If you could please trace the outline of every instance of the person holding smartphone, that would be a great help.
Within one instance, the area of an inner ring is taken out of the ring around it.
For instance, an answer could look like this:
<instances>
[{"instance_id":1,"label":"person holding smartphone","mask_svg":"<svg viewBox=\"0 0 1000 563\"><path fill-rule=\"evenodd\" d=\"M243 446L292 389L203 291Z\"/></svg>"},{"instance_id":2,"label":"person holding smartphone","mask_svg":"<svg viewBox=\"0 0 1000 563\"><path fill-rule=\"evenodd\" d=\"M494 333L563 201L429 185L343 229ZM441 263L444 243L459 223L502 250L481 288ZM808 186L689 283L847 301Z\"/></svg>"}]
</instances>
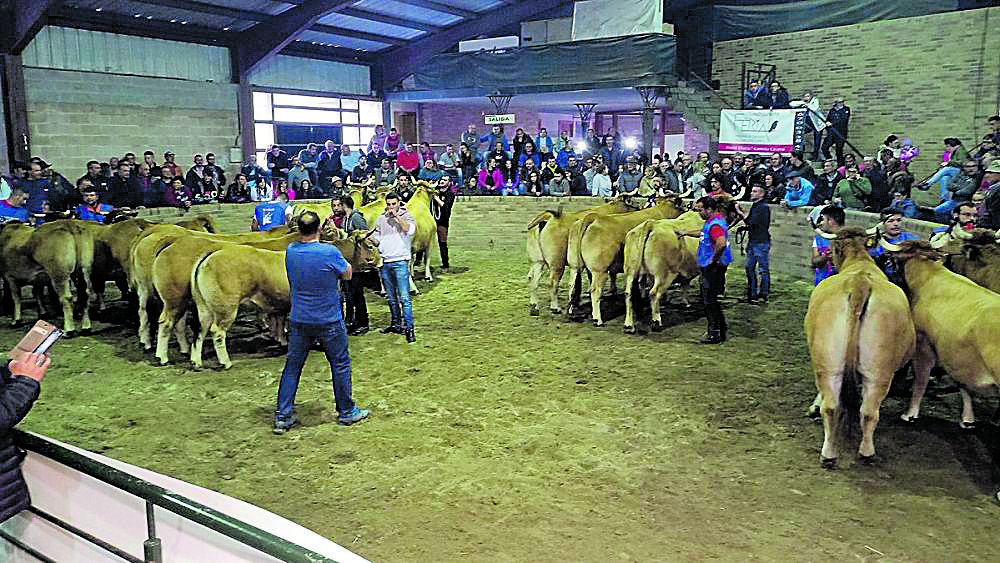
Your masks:
<instances>
[{"instance_id":1,"label":"person holding smartphone","mask_svg":"<svg viewBox=\"0 0 1000 563\"><path fill-rule=\"evenodd\" d=\"M385 195L386 211L376 219L372 233L374 241L378 243L380 254L383 260L381 275L391 313L391 322L389 326L382 329L382 333L405 334L407 342L415 342L415 335L409 289L409 269L412 239L416 232L416 222L402 204L400 195L394 192Z\"/></svg>"},{"instance_id":2,"label":"person holding smartphone","mask_svg":"<svg viewBox=\"0 0 1000 563\"><path fill-rule=\"evenodd\" d=\"M3 493L0 499L0 522L5 521L29 506L31 502L29 492L20 467L23 454L14 442L13 429L29 412L40 391L40 383L50 366L50 359L47 354L13 352L14 359L5 365L0 364L0 469L0 489Z\"/></svg>"}]
</instances>

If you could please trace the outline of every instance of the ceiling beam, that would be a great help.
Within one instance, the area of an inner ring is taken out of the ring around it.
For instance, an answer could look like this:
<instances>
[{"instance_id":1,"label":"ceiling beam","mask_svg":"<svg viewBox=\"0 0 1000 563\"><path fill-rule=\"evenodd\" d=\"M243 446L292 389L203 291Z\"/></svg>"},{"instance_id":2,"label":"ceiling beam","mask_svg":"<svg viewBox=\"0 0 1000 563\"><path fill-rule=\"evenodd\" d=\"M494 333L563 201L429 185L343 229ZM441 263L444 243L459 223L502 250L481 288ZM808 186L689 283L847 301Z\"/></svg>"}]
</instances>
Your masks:
<instances>
[{"instance_id":1,"label":"ceiling beam","mask_svg":"<svg viewBox=\"0 0 1000 563\"><path fill-rule=\"evenodd\" d=\"M352 49L332 47L316 46L308 42L300 41L294 41L282 50L280 54L292 56L358 64L373 65L375 60L375 54L370 52L363 52Z\"/></svg>"},{"instance_id":2,"label":"ceiling beam","mask_svg":"<svg viewBox=\"0 0 1000 563\"><path fill-rule=\"evenodd\" d=\"M383 82L381 86L385 90L428 62L433 57L463 40L469 39L535 16L541 12L555 9L568 4L572 4L572 0L533 0L529 2L518 2L506 5L438 32L408 43L400 48L381 52Z\"/></svg>"},{"instance_id":3,"label":"ceiling beam","mask_svg":"<svg viewBox=\"0 0 1000 563\"><path fill-rule=\"evenodd\" d=\"M476 12L435 2L431 0L396 0L402 3L435 11L458 16L465 18L470 18L478 15Z\"/></svg>"},{"instance_id":4,"label":"ceiling beam","mask_svg":"<svg viewBox=\"0 0 1000 563\"><path fill-rule=\"evenodd\" d=\"M256 25L242 33L246 37L253 37L253 41L239 41L234 43L239 77L245 76L257 66L279 52L303 31L311 27L321 18L327 14L336 11L352 4L352 0L313 0L307 4L297 6Z\"/></svg>"},{"instance_id":5,"label":"ceiling beam","mask_svg":"<svg viewBox=\"0 0 1000 563\"><path fill-rule=\"evenodd\" d=\"M119 14L107 12L97 13L93 11L86 13L76 10L70 13L62 12L50 15L47 19L47 24L70 28L185 42L206 45L223 46L230 47L232 33L193 24L172 23L142 18L135 18Z\"/></svg>"},{"instance_id":6,"label":"ceiling beam","mask_svg":"<svg viewBox=\"0 0 1000 563\"><path fill-rule=\"evenodd\" d=\"M62 2L61 0L12 0L10 4L13 23L12 29L7 29L3 34L8 38L4 45L4 51L17 55L21 53L35 36L44 24L46 15L51 10L57 9Z\"/></svg>"},{"instance_id":7,"label":"ceiling beam","mask_svg":"<svg viewBox=\"0 0 1000 563\"><path fill-rule=\"evenodd\" d=\"M399 18L378 13L352 8L345 7L345 8L338 10L339 13L370 21L379 22L396 26L428 32L432 32L439 31L442 27ZM354 4L352 2L347 4Z\"/></svg>"},{"instance_id":8,"label":"ceiling beam","mask_svg":"<svg viewBox=\"0 0 1000 563\"><path fill-rule=\"evenodd\" d=\"M332 34L346 37L383 43L396 46L403 45L406 41L402 39L373 33L321 24L317 24L308 29L311 31Z\"/></svg>"}]
</instances>

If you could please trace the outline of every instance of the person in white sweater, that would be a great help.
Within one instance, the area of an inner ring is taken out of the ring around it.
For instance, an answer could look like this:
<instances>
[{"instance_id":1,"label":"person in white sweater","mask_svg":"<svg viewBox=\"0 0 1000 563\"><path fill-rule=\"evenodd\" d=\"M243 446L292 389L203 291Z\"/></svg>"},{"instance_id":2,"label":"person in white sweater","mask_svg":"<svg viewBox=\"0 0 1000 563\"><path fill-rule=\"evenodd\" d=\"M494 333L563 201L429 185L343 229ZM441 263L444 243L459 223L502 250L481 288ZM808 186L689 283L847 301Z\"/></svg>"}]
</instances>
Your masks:
<instances>
[{"instance_id":1,"label":"person in white sweater","mask_svg":"<svg viewBox=\"0 0 1000 563\"><path fill-rule=\"evenodd\" d=\"M391 324L380 332L405 334L408 342L415 342L413 319L409 290L409 265L411 258L411 247L412 239L416 232L416 222L401 203L401 197L395 193L390 193L385 196L386 211L376 219L373 231L373 240L378 243L379 251L383 261L381 276L391 313Z\"/></svg>"},{"instance_id":2,"label":"person in white sweater","mask_svg":"<svg viewBox=\"0 0 1000 563\"><path fill-rule=\"evenodd\" d=\"M610 197L612 194L612 188L610 178L608 174L608 169L606 165L602 165L596 172L593 177L591 185L591 194L594 196Z\"/></svg>"},{"instance_id":3,"label":"person in white sweater","mask_svg":"<svg viewBox=\"0 0 1000 563\"><path fill-rule=\"evenodd\" d=\"M815 97L811 91L805 91L801 100L791 101L789 105L793 108L806 108L807 112L805 123L805 132L813 131L814 144L813 151L810 160L815 161L819 159L819 154L821 143L822 131L827 127L825 119L821 113L821 106L818 97Z\"/></svg>"}]
</instances>

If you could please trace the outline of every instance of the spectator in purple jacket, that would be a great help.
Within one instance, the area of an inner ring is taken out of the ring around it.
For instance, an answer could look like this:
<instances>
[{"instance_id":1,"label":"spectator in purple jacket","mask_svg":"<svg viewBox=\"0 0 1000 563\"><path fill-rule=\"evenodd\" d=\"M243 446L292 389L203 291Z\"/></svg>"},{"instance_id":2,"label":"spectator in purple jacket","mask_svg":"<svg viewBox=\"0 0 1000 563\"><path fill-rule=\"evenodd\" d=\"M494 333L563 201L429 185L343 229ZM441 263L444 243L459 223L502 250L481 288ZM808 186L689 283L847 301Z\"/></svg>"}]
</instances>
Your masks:
<instances>
[{"instance_id":1,"label":"spectator in purple jacket","mask_svg":"<svg viewBox=\"0 0 1000 563\"><path fill-rule=\"evenodd\" d=\"M184 178L177 176L171 179L165 190L163 199L166 206L180 208L186 210L190 210L192 203L192 195L191 191L184 183Z\"/></svg>"}]
</instances>

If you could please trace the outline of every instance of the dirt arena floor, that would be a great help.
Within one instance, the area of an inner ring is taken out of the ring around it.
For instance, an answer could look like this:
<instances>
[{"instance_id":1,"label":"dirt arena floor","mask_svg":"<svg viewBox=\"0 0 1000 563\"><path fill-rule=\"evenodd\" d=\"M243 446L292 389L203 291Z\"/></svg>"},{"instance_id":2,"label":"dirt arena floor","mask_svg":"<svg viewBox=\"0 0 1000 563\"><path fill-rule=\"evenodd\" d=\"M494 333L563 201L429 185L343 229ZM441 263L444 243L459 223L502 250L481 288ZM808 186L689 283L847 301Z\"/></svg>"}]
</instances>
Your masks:
<instances>
[{"instance_id":1,"label":"dirt arena floor","mask_svg":"<svg viewBox=\"0 0 1000 563\"><path fill-rule=\"evenodd\" d=\"M819 469L822 427L804 416L815 390L801 327L810 285L778 281L769 306L735 303L744 286L741 258L730 271L727 305L731 341L713 348L694 344L704 331L704 318L674 305L665 332L635 336L623 335L621 315L601 329L550 316L529 317L523 251L454 252L455 271L422 288L414 303L418 342L407 346L401 336L372 333L351 339L356 401L374 412L370 420L349 428L336 424L328 366L320 353L312 352L300 386L297 409L305 425L279 437L270 432L283 351L254 334L250 320L240 322L229 345L236 364L232 371L194 370L176 353L174 365L159 367L141 349L132 329L121 325L122 303L113 303L94 334L58 343L40 400L22 427L241 498L292 519L375 561L995 561L1000 507L992 501L996 478L991 452L995 427L970 434L958 430L960 395L943 387L926 399L920 426L910 428L897 421L905 400L901 393L885 402L876 438L877 466L855 465L853 450L842 455L838 471ZM375 328L385 325L388 315L381 299L368 295ZM12 347L24 329L0 328L0 346ZM988 420L996 403L977 398L977 416Z\"/></svg>"}]
</instances>

